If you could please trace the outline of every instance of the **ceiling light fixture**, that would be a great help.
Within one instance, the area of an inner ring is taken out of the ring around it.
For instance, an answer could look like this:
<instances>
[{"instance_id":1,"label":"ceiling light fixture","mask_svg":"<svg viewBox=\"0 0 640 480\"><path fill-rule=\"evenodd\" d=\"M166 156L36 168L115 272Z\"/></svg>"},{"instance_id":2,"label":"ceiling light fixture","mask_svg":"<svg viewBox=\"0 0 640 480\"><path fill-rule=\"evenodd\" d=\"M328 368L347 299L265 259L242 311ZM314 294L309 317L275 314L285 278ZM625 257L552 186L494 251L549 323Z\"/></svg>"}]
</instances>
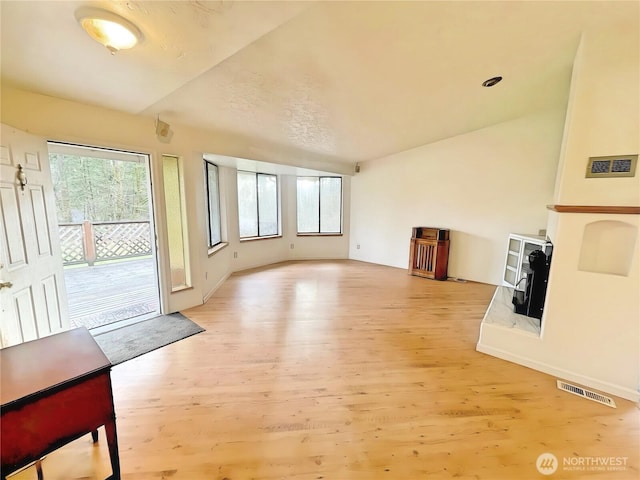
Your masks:
<instances>
[{"instance_id":1,"label":"ceiling light fixture","mask_svg":"<svg viewBox=\"0 0 640 480\"><path fill-rule=\"evenodd\" d=\"M110 51L113 56L118 50L129 49L133 47L145 38L139 28L129 21L122 17L114 13L101 9L89 7L82 7L75 11L76 19L89 36L106 47Z\"/></svg>"},{"instance_id":2,"label":"ceiling light fixture","mask_svg":"<svg viewBox=\"0 0 640 480\"><path fill-rule=\"evenodd\" d=\"M496 76L484 81L482 84L483 87L491 87L502 81L503 77L501 76Z\"/></svg>"}]
</instances>

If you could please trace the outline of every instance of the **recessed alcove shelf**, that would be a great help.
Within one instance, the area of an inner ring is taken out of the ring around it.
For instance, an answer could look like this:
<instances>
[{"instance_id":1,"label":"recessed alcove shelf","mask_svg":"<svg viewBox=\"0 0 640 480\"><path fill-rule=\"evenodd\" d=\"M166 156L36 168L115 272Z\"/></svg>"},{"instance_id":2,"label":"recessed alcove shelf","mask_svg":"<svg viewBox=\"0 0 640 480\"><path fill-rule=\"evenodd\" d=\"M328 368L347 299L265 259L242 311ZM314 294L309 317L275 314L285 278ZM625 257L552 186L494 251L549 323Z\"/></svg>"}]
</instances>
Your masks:
<instances>
[{"instance_id":1,"label":"recessed alcove shelf","mask_svg":"<svg viewBox=\"0 0 640 480\"><path fill-rule=\"evenodd\" d=\"M624 276L629 276L635 245L637 240L637 228L626 222L610 220L590 222L584 227L578 267L579 271Z\"/></svg>"},{"instance_id":2,"label":"recessed alcove shelf","mask_svg":"<svg viewBox=\"0 0 640 480\"><path fill-rule=\"evenodd\" d=\"M617 220L598 220L585 225L581 244L578 271L624 276L628 276L630 267L637 238L637 228L632 224ZM640 215L640 206L565 205L548 205L547 209L560 213L623 215Z\"/></svg>"}]
</instances>

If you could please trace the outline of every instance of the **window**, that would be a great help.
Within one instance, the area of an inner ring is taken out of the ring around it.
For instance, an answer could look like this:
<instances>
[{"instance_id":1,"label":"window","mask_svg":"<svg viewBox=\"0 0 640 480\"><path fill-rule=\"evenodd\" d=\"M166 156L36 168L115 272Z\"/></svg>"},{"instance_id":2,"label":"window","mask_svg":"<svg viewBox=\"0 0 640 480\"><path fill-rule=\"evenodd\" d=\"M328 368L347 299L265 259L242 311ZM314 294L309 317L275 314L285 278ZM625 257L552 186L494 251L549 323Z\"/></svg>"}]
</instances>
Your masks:
<instances>
[{"instance_id":1,"label":"window","mask_svg":"<svg viewBox=\"0 0 640 480\"><path fill-rule=\"evenodd\" d=\"M190 287L190 274L188 261L188 239L187 235L183 177L181 159L173 156L163 155L163 178L165 198L170 268L171 272L171 283L172 291L176 291Z\"/></svg>"},{"instance_id":2,"label":"window","mask_svg":"<svg viewBox=\"0 0 640 480\"><path fill-rule=\"evenodd\" d=\"M218 168L214 163L204 160L205 171L207 206L208 240L208 247L211 248L221 243L221 219L220 210L219 183Z\"/></svg>"},{"instance_id":3,"label":"window","mask_svg":"<svg viewBox=\"0 0 640 480\"><path fill-rule=\"evenodd\" d=\"M237 171L239 224L240 238L262 237L279 235L277 175Z\"/></svg>"},{"instance_id":4,"label":"window","mask_svg":"<svg viewBox=\"0 0 640 480\"><path fill-rule=\"evenodd\" d=\"M299 234L307 234L311 233L322 234L330 234L341 233L342 189L342 177L297 177L297 230Z\"/></svg>"}]
</instances>

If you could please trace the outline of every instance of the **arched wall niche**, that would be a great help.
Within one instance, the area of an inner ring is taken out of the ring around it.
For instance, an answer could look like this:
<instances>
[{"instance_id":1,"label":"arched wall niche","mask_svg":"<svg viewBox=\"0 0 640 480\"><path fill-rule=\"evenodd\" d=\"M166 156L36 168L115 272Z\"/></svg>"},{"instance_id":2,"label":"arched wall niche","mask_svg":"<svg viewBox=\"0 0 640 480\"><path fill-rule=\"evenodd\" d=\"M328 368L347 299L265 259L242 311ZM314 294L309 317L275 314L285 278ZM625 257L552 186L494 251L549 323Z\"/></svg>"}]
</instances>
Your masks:
<instances>
[{"instance_id":1,"label":"arched wall niche","mask_svg":"<svg viewBox=\"0 0 640 480\"><path fill-rule=\"evenodd\" d=\"M605 220L588 223L584 229L578 267L579 271L625 276L629 275L638 232L636 226L621 221Z\"/></svg>"}]
</instances>

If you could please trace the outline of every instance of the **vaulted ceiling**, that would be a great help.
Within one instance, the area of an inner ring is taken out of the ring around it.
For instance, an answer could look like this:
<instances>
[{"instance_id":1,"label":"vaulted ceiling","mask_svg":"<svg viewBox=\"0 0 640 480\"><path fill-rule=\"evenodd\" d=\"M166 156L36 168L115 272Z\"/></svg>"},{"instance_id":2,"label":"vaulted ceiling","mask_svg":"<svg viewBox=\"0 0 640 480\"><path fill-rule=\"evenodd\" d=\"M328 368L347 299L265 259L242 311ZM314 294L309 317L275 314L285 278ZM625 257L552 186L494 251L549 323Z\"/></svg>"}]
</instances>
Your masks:
<instances>
[{"instance_id":1,"label":"vaulted ceiling","mask_svg":"<svg viewBox=\"0 0 640 480\"><path fill-rule=\"evenodd\" d=\"M544 109L562 107L566 101L573 59L583 30L637 23L638 2L456 1L388 2L154 1L44 1L0 1L2 82L36 92L151 117L161 116L164 121L234 134L319 155L344 163L369 160L474 130ZM120 14L138 26L146 37L139 47L113 55L88 37L75 20L74 13L82 5L94 5ZM485 79L498 75L504 76L503 82L492 88L480 87Z\"/></svg>"}]
</instances>

